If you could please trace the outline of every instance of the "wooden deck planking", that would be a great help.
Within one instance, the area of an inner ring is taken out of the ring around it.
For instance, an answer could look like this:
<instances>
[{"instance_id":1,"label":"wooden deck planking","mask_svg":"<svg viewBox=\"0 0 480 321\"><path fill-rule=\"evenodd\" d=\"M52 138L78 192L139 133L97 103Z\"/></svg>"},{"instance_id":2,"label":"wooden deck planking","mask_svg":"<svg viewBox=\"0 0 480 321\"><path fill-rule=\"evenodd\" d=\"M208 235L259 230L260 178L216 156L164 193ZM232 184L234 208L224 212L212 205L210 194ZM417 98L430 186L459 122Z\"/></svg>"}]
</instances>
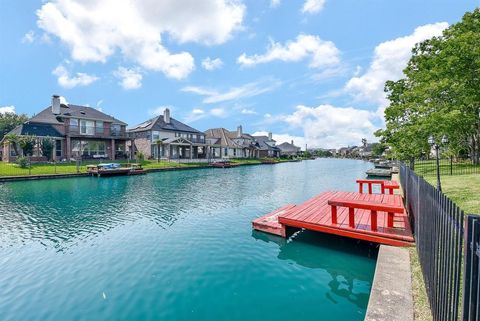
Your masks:
<instances>
[{"instance_id":1,"label":"wooden deck planking","mask_svg":"<svg viewBox=\"0 0 480 321\"><path fill-rule=\"evenodd\" d=\"M349 227L349 210L345 207L337 207L337 224L332 224L331 207L328 203L328 199L343 198L354 200L370 201L393 205L404 205L400 195L380 194L370 194L351 192L326 192L318 195L297 206L292 205L283 207L261 218L254 220L253 225L256 229L262 230L262 222L268 222L269 226L273 225L277 228L281 227L284 233L284 226L289 226L298 228L302 228L375 242L397 246L405 246L413 244L414 241L406 212L403 214L395 214L394 221L394 228L387 228L388 218L388 213L381 211L377 211L377 231L371 231L371 217L370 210L355 209L355 228ZM265 226L265 232L269 232Z\"/></svg>"}]
</instances>

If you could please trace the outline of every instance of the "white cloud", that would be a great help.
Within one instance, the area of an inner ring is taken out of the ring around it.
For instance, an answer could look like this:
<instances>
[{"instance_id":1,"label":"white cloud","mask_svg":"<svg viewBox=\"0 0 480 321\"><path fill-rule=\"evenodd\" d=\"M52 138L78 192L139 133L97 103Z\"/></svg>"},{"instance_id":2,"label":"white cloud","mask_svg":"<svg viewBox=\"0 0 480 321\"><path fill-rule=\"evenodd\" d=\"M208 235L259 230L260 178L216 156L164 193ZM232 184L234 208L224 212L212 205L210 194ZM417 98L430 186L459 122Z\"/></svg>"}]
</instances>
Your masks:
<instances>
[{"instance_id":1,"label":"white cloud","mask_svg":"<svg viewBox=\"0 0 480 321\"><path fill-rule=\"evenodd\" d=\"M244 108L241 110L241 114L248 115L254 115L258 114L254 109Z\"/></svg>"},{"instance_id":2,"label":"white cloud","mask_svg":"<svg viewBox=\"0 0 480 321\"><path fill-rule=\"evenodd\" d=\"M21 42L24 43L33 43L35 39L35 32L32 30L30 30L23 36Z\"/></svg>"},{"instance_id":3,"label":"white cloud","mask_svg":"<svg viewBox=\"0 0 480 321\"><path fill-rule=\"evenodd\" d=\"M241 27L246 7L238 1L220 0L178 0L174 1L138 0L110 0L94 1L72 0L53 0L44 4L37 12L38 19L37 24L44 31L57 37L70 49L72 59L84 62L104 62L115 53L119 53L125 58L147 69L163 72L167 77L178 79L185 77L196 68L191 54L187 52L172 53L162 44L162 36L166 34L177 43L193 42L211 45L224 43L231 37L233 32Z\"/></svg>"},{"instance_id":4,"label":"white cloud","mask_svg":"<svg viewBox=\"0 0 480 321\"><path fill-rule=\"evenodd\" d=\"M272 137L276 142L277 146L285 142L290 143L293 141L295 146L300 147L301 147L304 151L306 142L305 137L301 136L297 136L288 134L289 133L280 134L272 133ZM264 131L258 131L252 134L254 136L268 136L268 132Z\"/></svg>"},{"instance_id":5,"label":"white cloud","mask_svg":"<svg viewBox=\"0 0 480 321\"><path fill-rule=\"evenodd\" d=\"M223 108L214 108L210 110L210 114L213 116L221 118L225 118L228 115L225 109Z\"/></svg>"},{"instance_id":6,"label":"white cloud","mask_svg":"<svg viewBox=\"0 0 480 321\"><path fill-rule=\"evenodd\" d=\"M192 93L206 97L202 102L208 104L213 103L217 103L226 101L237 100L244 98L256 96L273 90L280 86L281 82L277 80L271 80L269 81L260 81L256 82L248 83L242 86L231 88L224 92L220 92L216 90L208 89L202 87L192 86L188 86L181 89L181 91L186 92Z\"/></svg>"},{"instance_id":7,"label":"white cloud","mask_svg":"<svg viewBox=\"0 0 480 321\"><path fill-rule=\"evenodd\" d=\"M369 67L363 75L357 76L350 79L345 86L346 91L353 95L358 101L370 101L378 103L382 106L385 106L387 102L385 97L384 88L386 80L397 80L403 77L403 70L411 56L411 51L415 44L435 36L440 36L443 30L448 27L448 23L444 22L417 27L411 35L380 43L375 49L373 59ZM356 71L360 72L358 67Z\"/></svg>"},{"instance_id":8,"label":"white cloud","mask_svg":"<svg viewBox=\"0 0 480 321\"><path fill-rule=\"evenodd\" d=\"M330 105L321 105L317 107L311 107L299 105L292 114L265 117L265 122L270 124L283 122L290 126L290 128L303 131L306 143L311 147L337 148L341 146L354 145L359 145L364 137L370 140L374 140L374 132L377 128L373 123L380 118L375 112L348 107L337 107Z\"/></svg>"},{"instance_id":9,"label":"white cloud","mask_svg":"<svg viewBox=\"0 0 480 321\"><path fill-rule=\"evenodd\" d=\"M0 106L0 114L5 113L16 113L15 109L16 108L12 105L8 106Z\"/></svg>"},{"instance_id":10,"label":"white cloud","mask_svg":"<svg viewBox=\"0 0 480 321\"><path fill-rule=\"evenodd\" d=\"M304 13L308 13L312 14L320 12L323 8L325 4L326 0L306 0L302 8L302 12Z\"/></svg>"},{"instance_id":11,"label":"white cloud","mask_svg":"<svg viewBox=\"0 0 480 321\"><path fill-rule=\"evenodd\" d=\"M281 0L270 0L270 7L274 8L279 6L281 2Z\"/></svg>"},{"instance_id":12,"label":"white cloud","mask_svg":"<svg viewBox=\"0 0 480 321\"><path fill-rule=\"evenodd\" d=\"M255 54L251 56L248 56L244 53L238 57L237 62L244 66L252 66L258 64L271 62L277 60L288 62L297 62L310 57L309 67L314 68L319 68L334 65L340 63L340 52L332 41L324 41L317 36L300 34L294 41L287 41L284 45L279 43L271 42L266 53L264 54Z\"/></svg>"},{"instance_id":13,"label":"white cloud","mask_svg":"<svg viewBox=\"0 0 480 321\"><path fill-rule=\"evenodd\" d=\"M123 88L127 90L136 89L140 88L142 85L142 80L143 76L142 75L139 71L138 69L130 69L123 67L118 67L116 71L114 73L115 76L120 79L119 83Z\"/></svg>"},{"instance_id":14,"label":"white cloud","mask_svg":"<svg viewBox=\"0 0 480 321\"><path fill-rule=\"evenodd\" d=\"M79 86L87 86L99 79L99 78L94 75L89 75L85 73L76 73L76 76L71 77L69 71L62 65L58 65L52 72L53 75L57 76L57 81L60 86L64 88L69 89Z\"/></svg>"},{"instance_id":15,"label":"white cloud","mask_svg":"<svg viewBox=\"0 0 480 321\"><path fill-rule=\"evenodd\" d=\"M205 117L206 115L205 111L203 109L199 108L195 108L184 118L184 122L189 123L194 122Z\"/></svg>"},{"instance_id":16,"label":"white cloud","mask_svg":"<svg viewBox=\"0 0 480 321\"><path fill-rule=\"evenodd\" d=\"M171 112L173 109L173 107L169 105L165 105L163 106L159 106L155 108L151 109L148 110L148 114L152 116L155 116L162 115L165 109L168 108Z\"/></svg>"},{"instance_id":17,"label":"white cloud","mask_svg":"<svg viewBox=\"0 0 480 321\"><path fill-rule=\"evenodd\" d=\"M223 61L219 58L211 59L209 56L202 61L202 67L207 70L210 71L221 68L223 65Z\"/></svg>"}]
</instances>

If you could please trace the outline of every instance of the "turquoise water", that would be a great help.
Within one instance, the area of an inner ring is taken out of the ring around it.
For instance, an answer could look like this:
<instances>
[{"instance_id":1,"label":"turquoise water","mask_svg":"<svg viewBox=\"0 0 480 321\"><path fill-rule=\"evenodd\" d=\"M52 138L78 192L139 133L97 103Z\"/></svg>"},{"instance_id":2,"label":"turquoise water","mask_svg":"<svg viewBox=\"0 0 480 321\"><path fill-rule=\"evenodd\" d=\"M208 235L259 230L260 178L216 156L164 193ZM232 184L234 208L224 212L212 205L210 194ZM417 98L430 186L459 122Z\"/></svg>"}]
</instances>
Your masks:
<instances>
[{"instance_id":1,"label":"turquoise water","mask_svg":"<svg viewBox=\"0 0 480 321\"><path fill-rule=\"evenodd\" d=\"M251 230L251 220L285 204L301 202L325 190L356 190L354 179L363 176L370 165L361 161L321 159L296 163L242 167L229 169L207 169L154 173L143 176L107 178L77 178L0 184L0 320L306 320L363 320L375 267L376 250L361 243L303 231L286 240Z\"/></svg>"}]
</instances>

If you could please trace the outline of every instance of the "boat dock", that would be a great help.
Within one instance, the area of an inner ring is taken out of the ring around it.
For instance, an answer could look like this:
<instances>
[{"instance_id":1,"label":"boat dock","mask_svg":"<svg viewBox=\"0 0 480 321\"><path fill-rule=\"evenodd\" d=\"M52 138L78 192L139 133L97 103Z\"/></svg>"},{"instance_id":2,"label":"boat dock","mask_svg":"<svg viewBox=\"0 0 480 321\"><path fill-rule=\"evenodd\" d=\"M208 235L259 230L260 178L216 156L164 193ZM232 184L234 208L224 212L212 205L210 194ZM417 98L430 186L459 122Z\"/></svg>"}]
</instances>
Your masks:
<instances>
[{"instance_id":1,"label":"boat dock","mask_svg":"<svg viewBox=\"0 0 480 321\"><path fill-rule=\"evenodd\" d=\"M357 192L324 192L299 205L286 205L266 215L256 219L252 223L253 229L285 237L286 237L288 227L304 229L347 237L394 246L412 246L414 241L408 215L404 207L401 195L383 194L369 194Z\"/></svg>"}]
</instances>

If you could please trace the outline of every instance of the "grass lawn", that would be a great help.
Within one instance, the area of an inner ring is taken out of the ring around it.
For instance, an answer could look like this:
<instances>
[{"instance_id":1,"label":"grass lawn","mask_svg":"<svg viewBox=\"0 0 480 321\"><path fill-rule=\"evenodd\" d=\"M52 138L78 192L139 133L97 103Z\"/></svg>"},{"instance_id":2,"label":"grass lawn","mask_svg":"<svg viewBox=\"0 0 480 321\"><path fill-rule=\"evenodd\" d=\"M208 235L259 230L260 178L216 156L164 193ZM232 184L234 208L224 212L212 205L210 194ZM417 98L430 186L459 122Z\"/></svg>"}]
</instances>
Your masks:
<instances>
[{"instance_id":1,"label":"grass lawn","mask_svg":"<svg viewBox=\"0 0 480 321\"><path fill-rule=\"evenodd\" d=\"M0 162L0 176L16 176L35 175L58 174L86 173L86 166L90 164L98 164L100 161L83 161L77 171L77 167L75 163L43 164L37 164L33 163L30 168L22 168L14 163ZM146 169L173 168L204 166L208 164L204 163L198 163L194 162L188 163L179 163L172 161L166 161L162 160L158 161L154 160L145 160L141 162L142 166ZM232 162L239 164L260 164L262 160L254 159L233 159ZM124 160L118 160L113 162L127 165L129 163ZM107 160L106 160L101 162L112 162ZM290 161L288 160L279 160L282 161ZM137 161L129 161L131 163Z\"/></svg>"},{"instance_id":2,"label":"grass lawn","mask_svg":"<svg viewBox=\"0 0 480 321\"><path fill-rule=\"evenodd\" d=\"M450 176L449 173L442 170L441 181L443 193L456 203L462 209L467 213L480 214L480 174L456 175ZM415 318L416 321L427 321L432 320L431 312L429 306L420 265L418 260L418 256L415 248L411 248L410 253L412 273L412 286L414 298ZM434 171L431 175L423 176L426 180L435 187L437 183ZM420 173L416 167L415 171Z\"/></svg>"},{"instance_id":3,"label":"grass lawn","mask_svg":"<svg viewBox=\"0 0 480 321\"><path fill-rule=\"evenodd\" d=\"M480 214L480 174L472 174L468 175L452 175L454 176L445 175L441 176L442 191L462 209L467 213ZM434 186L436 186L436 177L432 176L426 176L425 179Z\"/></svg>"},{"instance_id":4,"label":"grass lawn","mask_svg":"<svg viewBox=\"0 0 480 321\"><path fill-rule=\"evenodd\" d=\"M20 168L17 164L11 163L0 162L0 176L15 176L34 175L57 174L66 174L77 173L77 168L76 163L47 164L32 164L30 168ZM194 166L205 165L205 163L180 163L164 161L142 161L142 166L147 169L181 167L190 167ZM86 165L91 164L98 164L98 161L89 162L87 161L82 163L78 170L81 174L86 172ZM127 161L115 161L116 163L127 164ZM102 161L106 163L110 161Z\"/></svg>"}]
</instances>

